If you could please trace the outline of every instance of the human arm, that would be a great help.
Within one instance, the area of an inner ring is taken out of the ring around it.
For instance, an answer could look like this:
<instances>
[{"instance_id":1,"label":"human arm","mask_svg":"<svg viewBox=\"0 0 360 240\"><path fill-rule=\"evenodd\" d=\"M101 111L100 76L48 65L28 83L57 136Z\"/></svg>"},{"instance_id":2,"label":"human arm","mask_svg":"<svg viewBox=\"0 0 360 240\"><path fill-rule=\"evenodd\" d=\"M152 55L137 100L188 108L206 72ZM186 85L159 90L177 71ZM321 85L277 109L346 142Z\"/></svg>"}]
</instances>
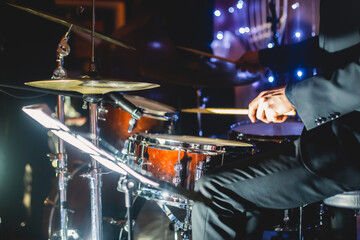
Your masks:
<instances>
[{"instance_id":1,"label":"human arm","mask_svg":"<svg viewBox=\"0 0 360 240\"><path fill-rule=\"evenodd\" d=\"M236 67L243 71L256 72L260 72L264 71L265 67L269 67L274 71L279 73L283 73L294 69L300 67L315 67L319 66L322 61L321 59L325 59L326 52L319 48L318 43L318 37L314 37L298 43L289 45L282 45L277 47L245 52L236 62Z\"/></svg>"}]
</instances>

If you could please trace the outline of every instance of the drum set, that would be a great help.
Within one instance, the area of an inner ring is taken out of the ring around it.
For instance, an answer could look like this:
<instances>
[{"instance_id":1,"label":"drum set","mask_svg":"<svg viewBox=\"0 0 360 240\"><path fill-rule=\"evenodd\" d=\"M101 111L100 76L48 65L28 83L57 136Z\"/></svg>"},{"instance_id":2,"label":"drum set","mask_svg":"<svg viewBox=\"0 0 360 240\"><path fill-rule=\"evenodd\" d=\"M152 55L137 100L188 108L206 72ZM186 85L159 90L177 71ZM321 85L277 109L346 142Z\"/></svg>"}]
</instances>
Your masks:
<instances>
[{"instance_id":1,"label":"drum set","mask_svg":"<svg viewBox=\"0 0 360 240\"><path fill-rule=\"evenodd\" d=\"M103 222L107 221L127 231L129 239L133 239L133 229L135 220L132 207L138 198L154 201L169 219L173 225L175 233L179 232L182 239L191 239L191 212L194 201L206 201L206 199L199 199L194 190L197 181L207 172L230 162L249 157L260 151L265 151L269 144L277 144L291 141L300 135L303 126L300 121L291 119L284 124L264 125L260 123L253 124L242 122L232 125L229 134L229 139L224 139L174 134L174 127L179 116L174 108L150 99L122 93L157 88L158 84L143 82L137 82L103 78L96 73L94 51L94 38L98 37L127 49L133 49L122 43L94 32L94 9L91 35L92 45L90 68L89 73L78 78L67 78L63 63L64 59L70 51L67 41L72 28L85 32L89 31L75 25L17 5L13 6L56 22L67 25L69 29L57 47L58 65L51 79L24 83L29 87L58 94L58 103L56 115L42 106L26 106L22 109L58 137L56 152L48 157L55 162L58 184L56 199L46 200L54 205L48 221L48 239L54 240L83 239L104 240ZM72 131L64 123L64 97L70 92L77 92L89 107L90 133L83 136ZM117 173L117 184L111 191L123 192L127 219L120 219L103 217L103 184L104 168ZM88 188L80 187L76 193L84 192L91 199L85 198L89 205L91 215L88 220L83 219L77 220L88 223L87 227L80 229L72 220L77 213L73 208L80 199L73 199L68 188L74 179L88 179ZM67 152L64 143L69 143L90 156L89 161L85 161L72 172L68 171ZM172 208L183 210L185 216L179 219ZM204 113L204 108L193 111L199 114ZM247 84L250 78L245 78L242 84ZM213 110L210 114L223 114ZM251 81L258 80L254 77ZM50 122L44 122L46 118Z\"/></svg>"}]
</instances>

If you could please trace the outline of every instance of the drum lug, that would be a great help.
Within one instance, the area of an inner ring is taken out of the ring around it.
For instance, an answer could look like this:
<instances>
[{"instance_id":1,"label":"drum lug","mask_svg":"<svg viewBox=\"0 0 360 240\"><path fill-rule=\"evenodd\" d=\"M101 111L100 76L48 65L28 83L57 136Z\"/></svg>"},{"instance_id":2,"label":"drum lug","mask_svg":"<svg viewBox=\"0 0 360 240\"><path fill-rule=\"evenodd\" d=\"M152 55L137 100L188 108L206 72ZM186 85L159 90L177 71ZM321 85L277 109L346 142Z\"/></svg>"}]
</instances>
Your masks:
<instances>
[{"instance_id":1,"label":"drum lug","mask_svg":"<svg viewBox=\"0 0 360 240\"><path fill-rule=\"evenodd\" d=\"M98 107L98 120L102 121L106 121L105 115L108 113L108 110L104 107L102 102L101 102Z\"/></svg>"},{"instance_id":2,"label":"drum lug","mask_svg":"<svg viewBox=\"0 0 360 240\"><path fill-rule=\"evenodd\" d=\"M181 183L181 179L180 175L182 170L182 166L180 162L179 161L174 165L175 173L175 174L172 181L175 185L176 186Z\"/></svg>"},{"instance_id":3,"label":"drum lug","mask_svg":"<svg viewBox=\"0 0 360 240\"><path fill-rule=\"evenodd\" d=\"M196 167L195 174L195 182L196 182L203 176L204 172L204 161L200 161L197 165Z\"/></svg>"}]
</instances>

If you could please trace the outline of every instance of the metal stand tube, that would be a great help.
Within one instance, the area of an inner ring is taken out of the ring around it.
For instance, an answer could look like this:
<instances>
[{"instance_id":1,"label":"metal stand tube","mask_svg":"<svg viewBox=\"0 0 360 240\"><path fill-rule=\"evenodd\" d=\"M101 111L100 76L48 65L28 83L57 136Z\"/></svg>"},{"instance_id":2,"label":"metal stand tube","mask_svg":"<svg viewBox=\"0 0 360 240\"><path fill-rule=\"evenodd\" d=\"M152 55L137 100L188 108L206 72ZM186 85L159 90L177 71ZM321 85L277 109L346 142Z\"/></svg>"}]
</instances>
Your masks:
<instances>
[{"instance_id":1,"label":"metal stand tube","mask_svg":"<svg viewBox=\"0 0 360 240\"><path fill-rule=\"evenodd\" d=\"M102 212L101 189L102 183L101 174L101 170L99 164L96 160L92 159L91 162L90 176L89 177L91 203L91 240L101 240L103 236L102 217ZM97 103L91 102L90 105L90 117L91 125L92 141L94 145L98 146L98 108Z\"/></svg>"},{"instance_id":2,"label":"metal stand tube","mask_svg":"<svg viewBox=\"0 0 360 240\"><path fill-rule=\"evenodd\" d=\"M68 228L67 224L68 220L67 197L67 158L65 153L65 149L63 140L59 138L58 145L59 152L58 157L58 167L57 165L58 173L58 184L59 198L60 220L60 226L61 240L67 240ZM58 104L57 113L59 119L63 124L65 120L64 113L64 103L65 97L62 95L58 95Z\"/></svg>"},{"instance_id":3,"label":"metal stand tube","mask_svg":"<svg viewBox=\"0 0 360 240\"><path fill-rule=\"evenodd\" d=\"M303 219L303 207L300 207L299 210L299 229L298 227L299 240L303 240L302 230L302 226L303 222L302 223Z\"/></svg>"}]
</instances>

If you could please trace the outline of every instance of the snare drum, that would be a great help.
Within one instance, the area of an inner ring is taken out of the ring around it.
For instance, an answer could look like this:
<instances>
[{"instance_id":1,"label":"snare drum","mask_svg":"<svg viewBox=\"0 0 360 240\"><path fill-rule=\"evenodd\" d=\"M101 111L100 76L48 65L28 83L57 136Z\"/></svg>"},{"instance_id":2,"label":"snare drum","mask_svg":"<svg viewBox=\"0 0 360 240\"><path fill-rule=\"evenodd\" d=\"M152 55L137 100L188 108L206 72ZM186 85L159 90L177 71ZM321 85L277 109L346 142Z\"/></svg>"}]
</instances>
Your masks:
<instances>
[{"instance_id":1,"label":"snare drum","mask_svg":"<svg viewBox=\"0 0 360 240\"><path fill-rule=\"evenodd\" d=\"M237 141L201 137L160 134L148 134L140 133L130 137L137 160L135 162L158 179L172 184L176 186L180 186L192 190L197 180L210 169L223 165L229 155L231 159L235 156L238 158L244 158L252 155L254 151L253 145ZM160 200L164 200L162 196L157 196L153 194L152 198L160 198Z\"/></svg>"},{"instance_id":2,"label":"snare drum","mask_svg":"<svg viewBox=\"0 0 360 240\"><path fill-rule=\"evenodd\" d=\"M238 140L254 144L256 148L256 151L261 152L268 150L279 144L290 142L294 140L300 136L302 131L304 127L303 123L297 119L288 119L282 123L266 123L258 121L259 122L251 123L250 121L240 122L232 125L230 129L229 134L230 139L234 140Z\"/></svg>"},{"instance_id":3,"label":"snare drum","mask_svg":"<svg viewBox=\"0 0 360 240\"><path fill-rule=\"evenodd\" d=\"M115 147L119 148L123 147L124 141L133 134L141 132L156 133L164 133L171 134L173 131L174 125L177 119L177 114L174 108L171 107L153 100L147 99L143 97L131 95L124 95L124 97L134 105L143 109L143 116L137 121L137 125L131 133L128 133L129 122L131 118L130 114L120 108L115 108L111 105L105 105L103 121L99 121L100 136L103 138Z\"/></svg>"}]
</instances>

